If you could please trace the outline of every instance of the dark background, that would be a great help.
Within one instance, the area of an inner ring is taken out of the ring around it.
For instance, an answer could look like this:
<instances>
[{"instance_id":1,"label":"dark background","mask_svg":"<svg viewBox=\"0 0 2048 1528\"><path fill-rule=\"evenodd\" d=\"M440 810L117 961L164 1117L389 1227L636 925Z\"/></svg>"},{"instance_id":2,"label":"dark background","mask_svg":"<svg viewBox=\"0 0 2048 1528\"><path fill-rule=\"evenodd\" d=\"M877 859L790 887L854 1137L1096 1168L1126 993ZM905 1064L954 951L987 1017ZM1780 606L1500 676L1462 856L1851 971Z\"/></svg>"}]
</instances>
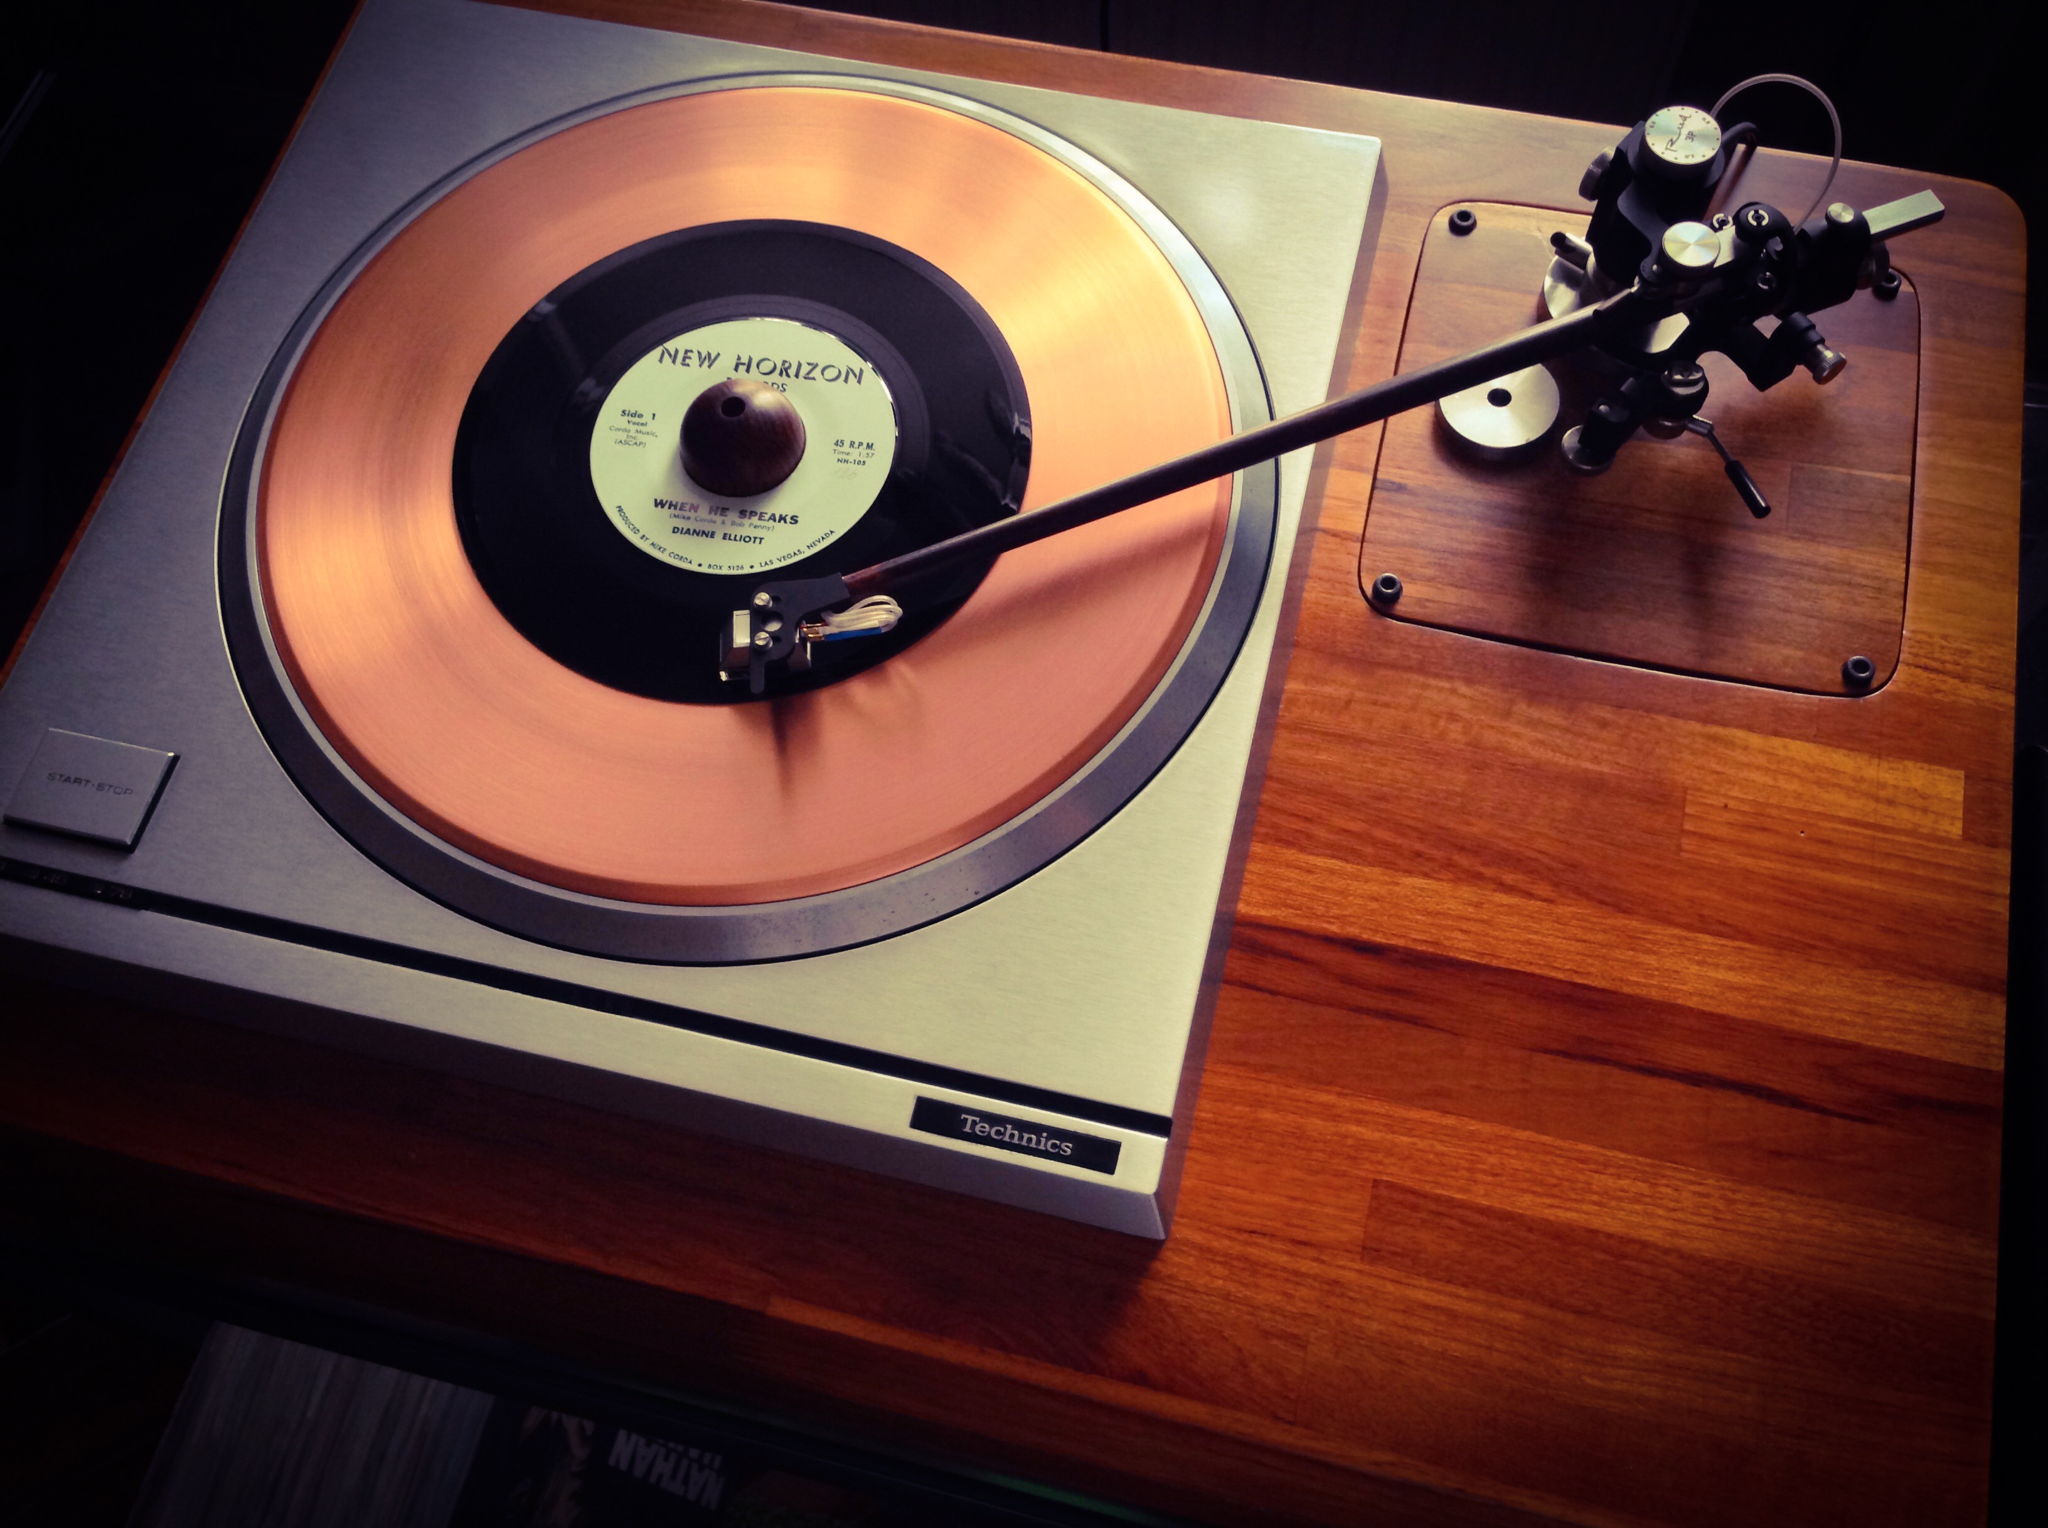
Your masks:
<instances>
[{"instance_id":1,"label":"dark background","mask_svg":"<svg viewBox=\"0 0 2048 1528\"><path fill-rule=\"evenodd\" d=\"M0 651L12 642L233 236L353 6L353 0L112 0L89 7L19 0L0 28L0 288L7 324L0 342ZM1804 74L1830 92L1844 119L1847 157L1984 180L2010 192L2030 214L2043 207L2042 135L2025 123L2034 80L2009 7L1742 5L1696 0L1516 0L1352 0L823 0L821 8L1626 125L1668 101L1708 105L1738 79L1772 70ZM2012 1429L2023 1394L2039 1397L2042 1166L2041 945L2048 942L2038 881L2048 830L2043 674L2048 584L2037 444L2048 410L2048 342L2038 300L2028 322L2027 484L2022 538L2016 877L2000 1427ZM1827 153L1829 136L1821 110L1793 89L1760 89L1741 102L1769 145ZM2032 1439L2002 1441L2001 1498L2037 1506L2040 1469ZM2037 255L2029 284L2046 292Z\"/></svg>"}]
</instances>

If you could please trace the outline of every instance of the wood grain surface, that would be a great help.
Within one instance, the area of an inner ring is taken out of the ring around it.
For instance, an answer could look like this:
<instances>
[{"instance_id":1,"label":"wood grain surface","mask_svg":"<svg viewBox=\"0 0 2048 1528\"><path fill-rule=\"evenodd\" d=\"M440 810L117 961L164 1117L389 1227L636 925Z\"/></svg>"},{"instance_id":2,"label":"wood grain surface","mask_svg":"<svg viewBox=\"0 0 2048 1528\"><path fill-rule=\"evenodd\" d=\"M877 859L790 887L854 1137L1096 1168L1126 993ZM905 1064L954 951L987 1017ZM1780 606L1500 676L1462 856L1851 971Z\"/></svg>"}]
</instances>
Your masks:
<instances>
[{"instance_id":1,"label":"wood grain surface","mask_svg":"<svg viewBox=\"0 0 2048 1528\"><path fill-rule=\"evenodd\" d=\"M2020 216L1999 192L1941 180L1949 219L1896 250L1921 304L1910 543L1896 673L1863 699L1728 684L1487 640L1372 612L1358 586L1380 431L1348 437L1325 456L1290 665L1171 1238L1163 1247L575 1107L44 988L16 995L0 1028L0 1227L189 1269L350 1298L900 1444L1215 1523L1972 1524L1984 1516L2001 1082L2022 311ZM589 0L606 16L874 61L1378 134L1386 141L1387 202L1348 366L1355 385L1393 370L1426 231L1455 199L1558 206L1615 128L1517 117L1506 156L1497 112L710 0ZM1846 164L1836 194L1866 206L1928 185L1926 176ZM1764 155L1752 193L1801 205L1815 162Z\"/></svg>"}]
</instances>

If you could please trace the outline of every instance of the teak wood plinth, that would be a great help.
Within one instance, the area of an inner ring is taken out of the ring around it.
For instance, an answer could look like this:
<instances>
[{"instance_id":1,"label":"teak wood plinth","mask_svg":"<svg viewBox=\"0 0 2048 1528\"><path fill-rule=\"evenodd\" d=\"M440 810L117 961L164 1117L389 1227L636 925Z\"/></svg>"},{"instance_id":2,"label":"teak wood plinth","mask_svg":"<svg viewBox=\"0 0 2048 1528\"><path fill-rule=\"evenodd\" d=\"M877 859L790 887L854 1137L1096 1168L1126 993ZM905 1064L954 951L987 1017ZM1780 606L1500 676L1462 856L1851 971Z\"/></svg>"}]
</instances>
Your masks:
<instances>
[{"instance_id":1,"label":"teak wood plinth","mask_svg":"<svg viewBox=\"0 0 2048 1528\"><path fill-rule=\"evenodd\" d=\"M1359 588L1380 428L1325 449L1287 676L1171 1238L1162 1246L498 1089L51 989L11 994L0 1030L0 1226L39 1241L357 1302L1083 1491L1216 1523L1972 1524L1985 1507L2003 1035L2024 230L2011 202L1986 187L1848 163L1834 194L1868 206L1933 184L1949 216L1894 251L1920 307L1910 532L1895 671L1862 698L1708 680L1485 639L1376 613ZM1616 127L1516 117L1505 157L1499 112L736 3L590 0L593 14L876 62L1370 133L1386 142L1386 204L1347 368L1353 386L1394 369L1431 220L1458 201L1560 208ZM1803 207L1816 162L1766 153L1749 174L1750 194Z\"/></svg>"}]
</instances>

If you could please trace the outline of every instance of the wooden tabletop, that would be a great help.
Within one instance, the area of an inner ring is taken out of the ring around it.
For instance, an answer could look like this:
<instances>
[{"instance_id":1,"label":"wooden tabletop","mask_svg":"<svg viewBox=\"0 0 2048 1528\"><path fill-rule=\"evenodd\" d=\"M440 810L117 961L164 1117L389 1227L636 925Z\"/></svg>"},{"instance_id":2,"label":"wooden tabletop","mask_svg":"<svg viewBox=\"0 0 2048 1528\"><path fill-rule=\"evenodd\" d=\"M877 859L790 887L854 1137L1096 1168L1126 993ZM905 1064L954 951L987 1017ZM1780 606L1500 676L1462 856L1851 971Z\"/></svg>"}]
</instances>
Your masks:
<instances>
[{"instance_id":1,"label":"wooden tabletop","mask_svg":"<svg viewBox=\"0 0 2048 1528\"><path fill-rule=\"evenodd\" d=\"M358 1300L853 1432L1215 1523L1970 1524L1984 1516L2003 1035L2023 293L2021 217L1988 187L1849 164L1835 194L1864 207L1934 184L1949 216L1896 250L1921 310L1910 537L1897 673L1860 699L1720 682L1494 641L1376 614L1361 596L1359 562L1382 433L1356 433L1328 453L1290 664L1171 1238L1161 1246L639 1122L207 1023L36 988L0 1022L0 1226L172 1265ZM900 65L1370 133L1386 141L1387 204L1351 350L1354 384L1394 368L1426 231L1457 200L1565 207L1605 127L711 0L592 0L609 17ZM1765 156L1748 191L1801 207L1814 161Z\"/></svg>"}]
</instances>

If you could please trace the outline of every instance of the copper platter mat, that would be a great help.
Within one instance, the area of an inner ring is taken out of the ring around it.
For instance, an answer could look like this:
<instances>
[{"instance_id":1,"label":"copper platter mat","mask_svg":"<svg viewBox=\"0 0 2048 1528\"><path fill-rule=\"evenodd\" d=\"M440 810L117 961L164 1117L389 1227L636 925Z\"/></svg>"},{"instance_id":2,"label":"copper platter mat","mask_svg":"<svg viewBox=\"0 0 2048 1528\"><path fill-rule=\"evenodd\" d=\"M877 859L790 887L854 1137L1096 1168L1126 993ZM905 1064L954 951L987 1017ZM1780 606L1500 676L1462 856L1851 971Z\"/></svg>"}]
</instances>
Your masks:
<instances>
[{"instance_id":1,"label":"copper platter mat","mask_svg":"<svg viewBox=\"0 0 2048 1528\"><path fill-rule=\"evenodd\" d=\"M535 649L498 613L466 562L455 520L450 469L457 426L475 376L512 323L565 278L633 243L681 228L768 217L831 224L887 240L937 265L983 306L1011 346L1032 405L1035 447L1024 511L1221 438L1231 426L1223 375L1195 301L1138 222L1067 164L1003 129L928 103L853 89L766 86L705 91L625 108L546 136L459 183L395 235L348 286L307 345L278 408L260 475L256 541L262 608L289 679L324 737L371 788L418 826L489 864L574 893L678 907L759 904L857 886L959 849L1049 795L1116 736L1166 674L1204 607L1230 520L1230 485L1210 485L1006 556L952 621L896 659L825 690L752 705L685 705L626 694L572 672Z\"/></svg>"}]
</instances>

